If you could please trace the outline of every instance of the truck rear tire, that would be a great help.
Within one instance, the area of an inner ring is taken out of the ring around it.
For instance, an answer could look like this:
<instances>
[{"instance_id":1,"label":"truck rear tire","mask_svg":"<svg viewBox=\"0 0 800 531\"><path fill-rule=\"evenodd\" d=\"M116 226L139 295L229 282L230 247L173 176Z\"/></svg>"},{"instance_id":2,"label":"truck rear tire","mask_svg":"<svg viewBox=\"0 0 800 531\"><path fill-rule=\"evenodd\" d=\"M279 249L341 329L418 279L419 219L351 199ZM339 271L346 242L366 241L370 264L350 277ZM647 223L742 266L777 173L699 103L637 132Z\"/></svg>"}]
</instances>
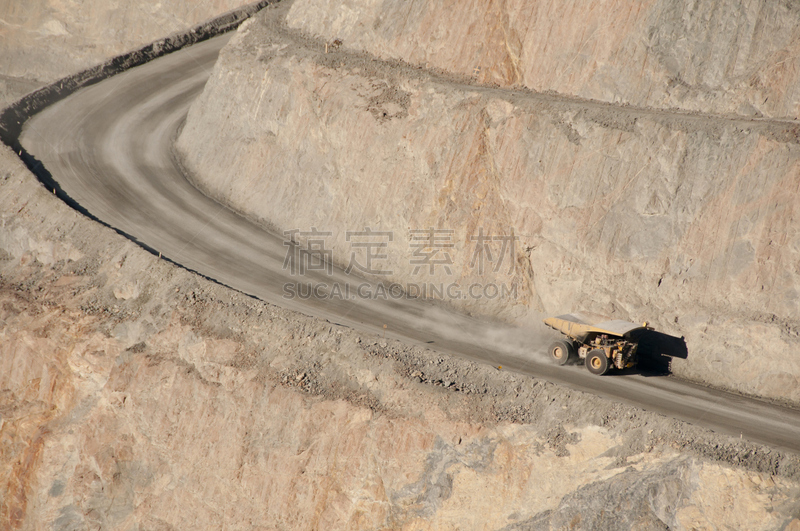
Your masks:
<instances>
[{"instance_id":1,"label":"truck rear tire","mask_svg":"<svg viewBox=\"0 0 800 531\"><path fill-rule=\"evenodd\" d=\"M592 374L603 375L607 373L610 367L609 359L607 358L604 350L600 349L594 349L587 354L585 360L586 367Z\"/></svg>"},{"instance_id":2,"label":"truck rear tire","mask_svg":"<svg viewBox=\"0 0 800 531\"><path fill-rule=\"evenodd\" d=\"M572 343L565 341L557 341L552 343L549 349L550 357L559 365L565 365L570 359L574 359L575 355L575 349Z\"/></svg>"}]
</instances>

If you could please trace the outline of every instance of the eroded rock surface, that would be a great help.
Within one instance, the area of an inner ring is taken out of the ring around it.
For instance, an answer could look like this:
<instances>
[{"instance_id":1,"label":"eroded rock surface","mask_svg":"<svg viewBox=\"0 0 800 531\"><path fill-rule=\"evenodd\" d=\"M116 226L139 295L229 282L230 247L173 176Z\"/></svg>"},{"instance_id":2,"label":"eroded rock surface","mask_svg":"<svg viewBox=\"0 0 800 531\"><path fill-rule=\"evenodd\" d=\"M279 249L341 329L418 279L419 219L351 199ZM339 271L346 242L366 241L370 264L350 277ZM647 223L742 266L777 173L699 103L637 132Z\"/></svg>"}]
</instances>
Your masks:
<instances>
[{"instance_id":1,"label":"eroded rock surface","mask_svg":"<svg viewBox=\"0 0 800 531\"><path fill-rule=\"evenodd\" d=\"M800 233L796 230L800 125L796 123L643 109L472 84L452 73L430 71L351 50L331 40L313 39L286 28L281 17L265 15L245 25L226 48L202 97L194 104L177 146L198 184L212 196L277 230L329 230L328 244L335 261L346 267L354 256L351 233L369 228L393 234L382 265L386 280L408 283L499 285L514 297L443 297L444 303L532 326L545 316L581 309L639 322L647 320L662 332L686 340L689 358L673 360L672 371L681 376L745 393L800 403L800 359L798 355ZM415 262L414 232L431 228L447 230L449 263L430 272ZM510 250L492 242L495 261L482 267L475 258L480 234L519 238ZM288 13L291 24L312 28L321 7L298 1ZM405 34L410 43L418 25L411 24ZM370 30L365 30L359 42L369 42Z\"/></svg>"},{"instance_id":2,"label":"eroded rock surface","mask_svg":"<svg viewBox=\"0 0 800 531\"><path fill-rule=\"evenodd\" d=\"M799 458L548 383L355 332L264 304L168 264L71 210L38 184L12 152L0 148L0 527L11 529L149 528L160 529L224 528L415 529L669 528L798 529ZM324 58L324 42L296 39L317 52L284 51L286 34L276 39L253 25L225 59L193 120L216 126L222 155L249 180L267 160L282 172L293 159L302 182L348 201L347 185L331 185L327 176L364 164L364 180L381 194L360 196L349 215L371 223L384 221L358 215L398 179L397 190L429 186L435 205L415 196L431 221L472 219L452 214L469 201L480 214L474 222L500 231L514 218L537 231L521 250L522 267L504 280L519 283L526 298L510 310L499 304L490 309L521 320L530 309L595 291L609 277L590 260L595 253L611 261L644 257L641 278L656 280L646 251L654 245L630 237L625 251L558 249L558 240L606 234L583 220L553 234L546 217L559 209L590 205L591 219L624 231L565 167L580 164L581 141L596 147L608 161L610 131L618 130L621 166L625 149L671 167L670 136L679 146L699 138L704 150L684 149L691 169L706 151L714 155L699 167L712 168L727 157L785 170L794 160L793 144L771 128L719 126L719 138L743 139L744 154L716 150L712 128L672 127L669 118L625 118L578 110L557 101L517 99L467 86L456 90L446 83L460 79L402 73L333 46ZM757 341L777 349L793 336L793 314L715 313L747 289L733 283L731 299L697 309L695 325L666 312L659 324L677 333L688 329L691 342L720 335L704 315L727 322L726 349L747 348ZM532 178L544 199L526 196L531 208L550 207L536 224L523 220L510 192L524 187L492 180L501 165L487 158L522 150L501 140L513 128L532 130L529 141L572 188L547 183L542 170ZM662 296L691 308L697 296L604 290L592 307L630 316ZM692 184L684 177L667 178L652 206L641 182L619 187L610 169L602 175L619 202L634 188L647 200L648 217L673 212L678 191ZM714 174L687 195L736 196L754 221L735 238L758 226L770 205L750 198L739 180L725 188L725 176ZM326 149L352 147L335 122L344 120L383 164L326 155ZM253 123L228 124L209 114L226 76L234 81L230 122L250 111ZM322 208L334 219L351 222L323 201L305 205L290 187L282 199L313 222ZM767 372L726 354L689 359L693 363L730 363L726 370ZM365 174L391 165L429 172L409 184L402 173ZM281 143L277 131L304 146L281 159L269 152ZM431 122L432 158L413 136L425 134L420 108ZM462 245L453 250L459 274L474 275ZM419 221L394 198L391 222ZM687 215L667 221L671 235L694 226ZM376 138L406 145L408 156L390 147L370 147ZM661 282L696 282L680 268ZM236 192L236 181L226 172L219 194ZM546 261L536 245L556 249L561 261ZM793 370L782 368L772 375L793 386ZM774 290L765 302L781 309L788 304ZM784 254L766 266L777 270L795 255ZM255 209L248 214L274 226L279 222ZM649 152L643 134L655 141L660 158ZM747 248L735 261L750 272ZM561 135L552 154L544 135ZM727 218L711 239L716 243L729 227ZM252 153L239 148L243 129ZM460 140L445 112L457 117ZM450 188L440 189L441 175L450 175ZM320 173L305 172L306 164L321 165ZM617 279L632 274L618 263ZM783 273L780 282L791 284L794 272ZM396 253L393 258L400 268L408 258ZM491 210L509 217L492 221ZM541 275L556 287L534 282ZM591 273L572 271L589 263ZM786 200L776 191L769 201ZM305 127L303 136L288 125Z\"/></svg>"},{"instance_id":3,"label":"eroded rock surface","mask_svg":"<svg viewBox=\"0 0 800 531\"><path fill-rule=\"evenodd\" d=\"M142 528L499 529L558 528L566 523L585 529L605 529L627 523L675 528L783 529L797 513L800 466L798 458L544 382L369 336L270 306L181 270L73 211L40 186L9 149L0 150L0 502L0 522L4 529Z\"/></svg>"},{"instance_id":4,"label":"eroded rock surface","mask_svg":"<svg viewBox=\"0 0 800 531\"><path fill-rule=\"evenodd\" d=\"M339 40L344 46L430 68L462 74L482 83L524 87L610 102L660 108L675 108L717 113L788 118L800 118L800 10L796 4L750 0L660 0L649 2L618 0L601 3L584 2L505 0L444 1L296 0L288 17L289 25L329 41Z\"/></svg>"}]
</instances>

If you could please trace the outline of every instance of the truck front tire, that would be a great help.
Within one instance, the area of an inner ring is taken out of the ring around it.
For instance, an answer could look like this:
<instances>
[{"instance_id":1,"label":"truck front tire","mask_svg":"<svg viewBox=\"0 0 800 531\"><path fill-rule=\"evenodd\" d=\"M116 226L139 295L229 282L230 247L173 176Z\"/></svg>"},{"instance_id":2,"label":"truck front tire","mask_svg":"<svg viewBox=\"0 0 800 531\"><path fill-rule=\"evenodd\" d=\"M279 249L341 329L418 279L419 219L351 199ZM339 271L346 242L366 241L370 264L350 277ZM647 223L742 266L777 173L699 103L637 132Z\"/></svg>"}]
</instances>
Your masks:
<instances>
[{"instance_id":1,"label":"truck front tire","mask_svg":"<svg viewBox=\"0 0 800 531\"><path fill-rule=\"evenodd\" d=\"M576 352L572 343L565 341L557 341L552 343L549 349L550 357L559 365L565 365L570 359L574 359Z\"/></svg>"},{"instance_id":2,"label":"truck front tire","mask_svg":"<svg viewBox=\"0 0 800 531\"><path fill-rule=\"evenodd\" d=\"M610 367L609 359L607 358L604 350L600 349L594 349L587 354L585 360L586 367L592 374L603 375L607 373Z\"/></svg>"}]
</instances>

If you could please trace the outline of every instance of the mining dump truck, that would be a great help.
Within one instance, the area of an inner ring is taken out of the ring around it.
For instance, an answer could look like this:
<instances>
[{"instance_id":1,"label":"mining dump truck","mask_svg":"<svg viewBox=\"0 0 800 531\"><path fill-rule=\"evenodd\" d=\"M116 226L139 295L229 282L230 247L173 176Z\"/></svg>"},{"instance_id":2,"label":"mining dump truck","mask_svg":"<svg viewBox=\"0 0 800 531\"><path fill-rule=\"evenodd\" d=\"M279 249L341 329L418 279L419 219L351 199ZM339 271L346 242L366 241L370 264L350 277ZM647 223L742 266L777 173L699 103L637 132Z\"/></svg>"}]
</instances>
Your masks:
<instances>
[{"instance_id":1,"label":"mining dump truck","mask_svg":"<svg viewBox=\"0 0 800 531\"><path fill-rule=\"evenodd\" d=\"M567 339L554 342L549 349L549 353L553 360L560 365L583 360L589 371L594 374L603 375L613 368L620 369L636 366L638 341L644 332L651 329L645 323L641 325L621 320L612 320L602 317L584 313L575 313L545 319L544 323L565 335Z\"/></svg>"}]
</instances>

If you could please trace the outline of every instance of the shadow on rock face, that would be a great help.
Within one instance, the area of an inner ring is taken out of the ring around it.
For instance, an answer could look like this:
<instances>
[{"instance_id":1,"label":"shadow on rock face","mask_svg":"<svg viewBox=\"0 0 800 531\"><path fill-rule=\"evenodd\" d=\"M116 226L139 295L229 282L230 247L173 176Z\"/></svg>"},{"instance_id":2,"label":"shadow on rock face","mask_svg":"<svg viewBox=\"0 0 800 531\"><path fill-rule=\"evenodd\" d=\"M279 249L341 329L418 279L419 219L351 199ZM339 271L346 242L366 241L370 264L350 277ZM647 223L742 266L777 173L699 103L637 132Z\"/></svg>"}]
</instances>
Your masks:
<instances>
[{"instance_id":1,"label":"shadow on rock face","mask_svg":"<svg viewBox=\"0 0 800 531\"><path fill-rule=\"evenodd\" d=\"M670 366L672 358L688 359L688 349L684 338L672 336L657 331L650 330L643 332L639 340L638 353L638 371L645 376L654 375L663 375L670 374L671 370Z\"/></svg>"},{"instance_id":2,"label":"shadow on rock face","mask_svg":"<svg viewBox=\"0 0 800 531\"><path fill-rule=\"evenodd\" d=\"M679 522L675 515L675 509L685 505L694 490L687 478L692 471L690 461L684 460L650 471L638 471L630 467L608 479L588 484L564 496L556 508L544 511L527 520L508 525L500 531L533 531L543 529L583 529L590 530L633 529L666 530L678 527Z\"/></svg>"}]
</instances>

